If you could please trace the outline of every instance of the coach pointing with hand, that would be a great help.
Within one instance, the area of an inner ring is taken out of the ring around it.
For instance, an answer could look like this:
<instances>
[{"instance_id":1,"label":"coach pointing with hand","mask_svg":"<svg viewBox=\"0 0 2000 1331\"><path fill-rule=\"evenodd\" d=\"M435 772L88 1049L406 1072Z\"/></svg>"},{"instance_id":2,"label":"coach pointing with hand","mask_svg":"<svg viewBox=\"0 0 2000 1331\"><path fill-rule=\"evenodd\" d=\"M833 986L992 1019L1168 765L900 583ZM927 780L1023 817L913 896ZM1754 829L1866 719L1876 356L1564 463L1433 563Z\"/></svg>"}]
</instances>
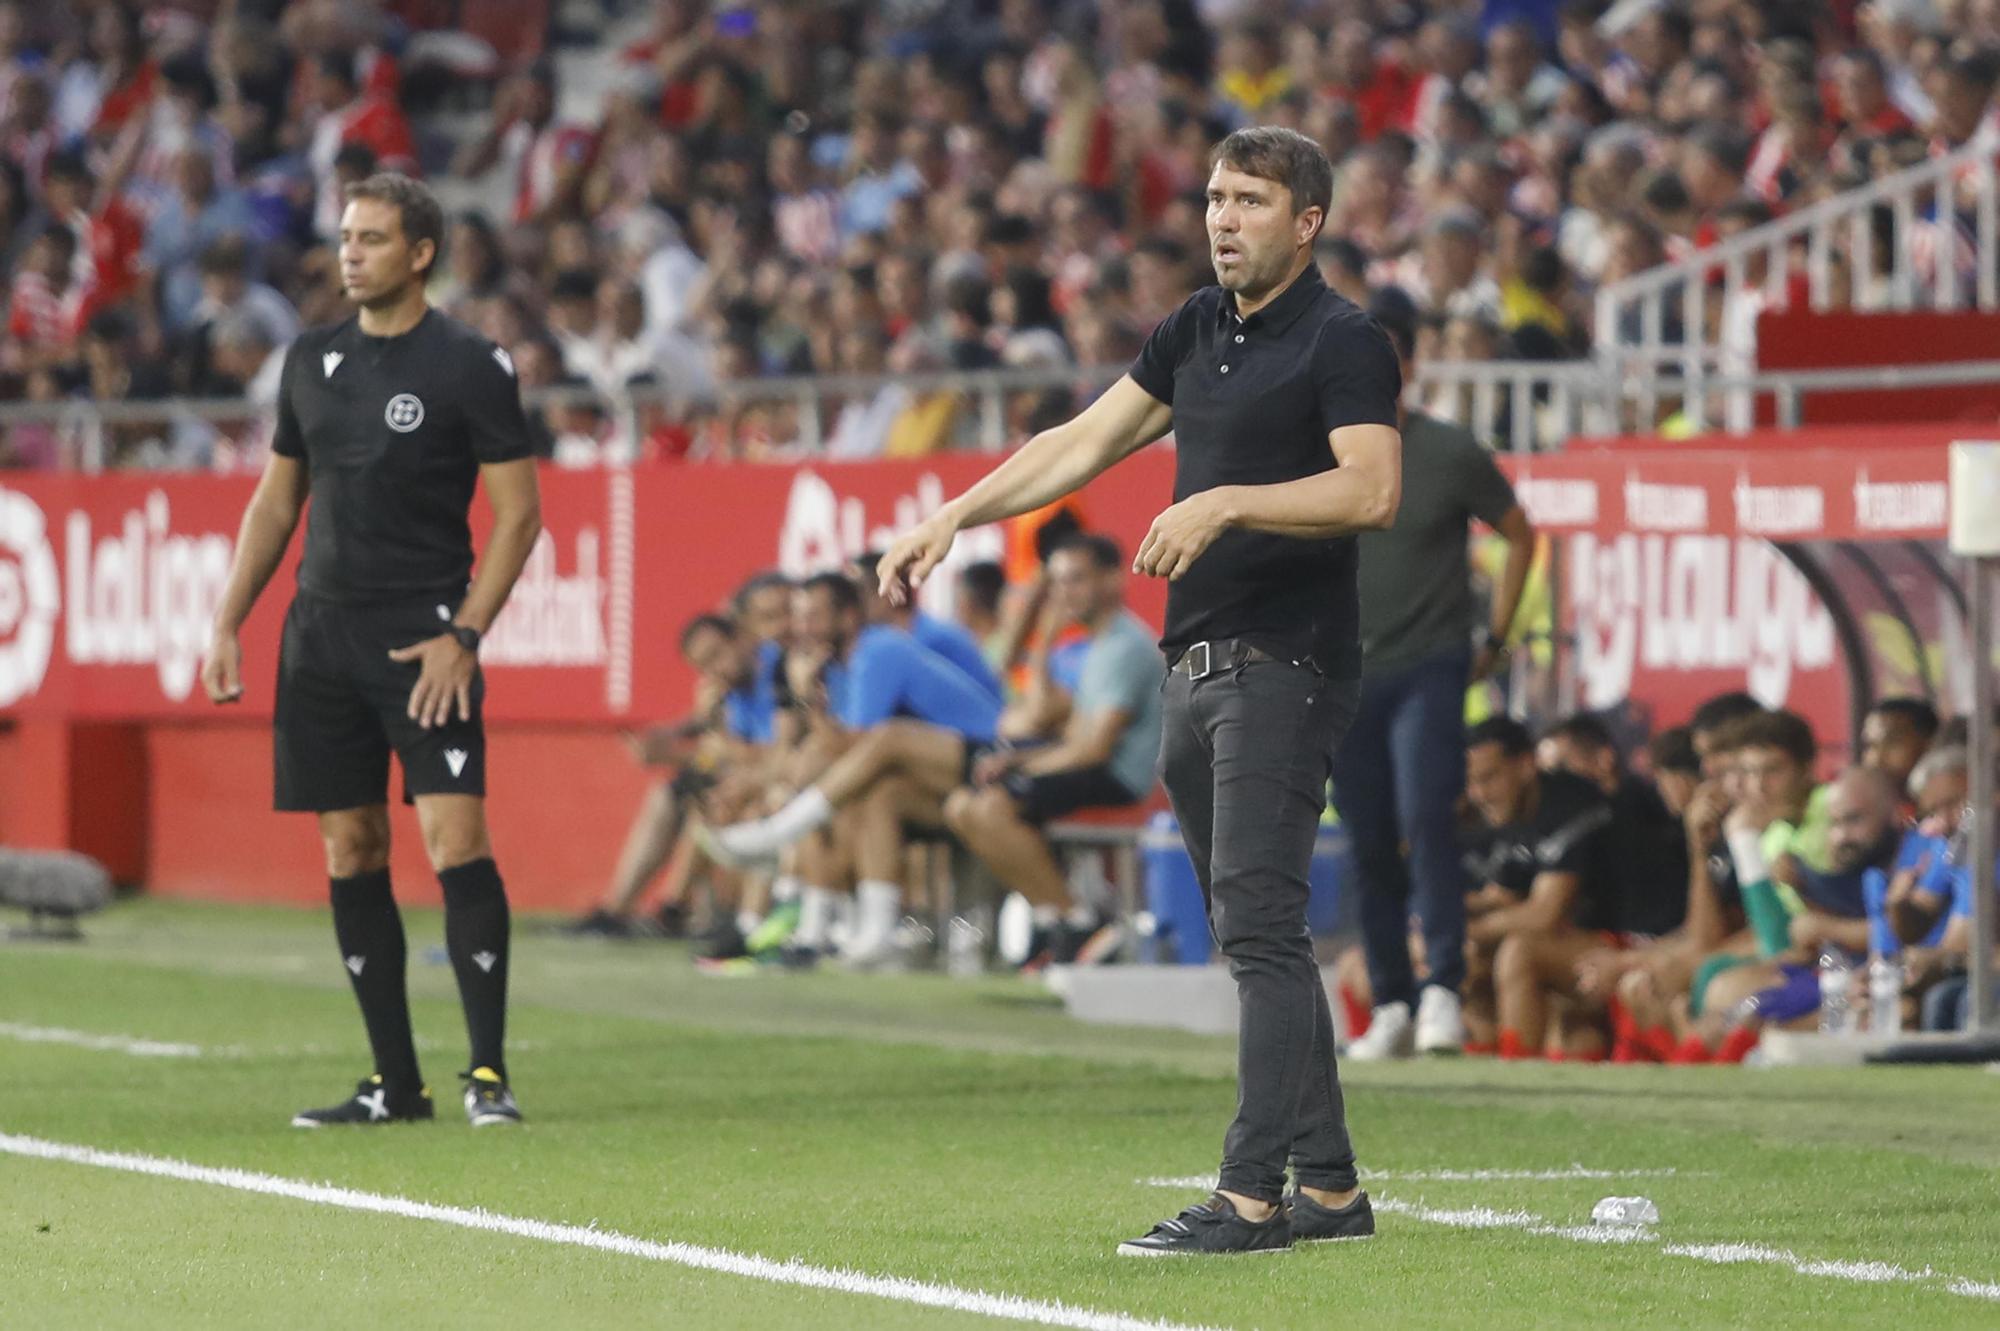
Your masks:
<instances>
[{"instance_id":1,"label":"coach pointing with hand","mask_svg":"<svg viewBox=\"0 0 2000 1331\"><path fill-rule=\"evenodd\" d=\"M1217 285L1199 290L1154 330L1130 371L1073 420L1043 432L891 548L879 564L884 595L902 598L946 556L957 531L1032 510L1065 495L1172 428L1178 445L1173 505L1157 516L1135 557L1134 571L1168 578L1162 775L1205 894L1211 925L1240 991L1239 1096L1215 1194L1118 1248L1126 1255L1263 1252L1307 1240L1371 1235L1374 1219L1357 1177L1334 1060L1332 1023L1306 925L1307 875L1333 753L1355 714L1361 664L1354 533L1390 526L1400 501L1399 368L1388 338L1358 307L1326 288L1311 257L1331 196L1331 164L1314 141L1287 129L1260 126L1231 133L1215 150L1205 218ZM1284 1195L1288 1163L1299 1187Z\"/></svg>"}]
</instances>

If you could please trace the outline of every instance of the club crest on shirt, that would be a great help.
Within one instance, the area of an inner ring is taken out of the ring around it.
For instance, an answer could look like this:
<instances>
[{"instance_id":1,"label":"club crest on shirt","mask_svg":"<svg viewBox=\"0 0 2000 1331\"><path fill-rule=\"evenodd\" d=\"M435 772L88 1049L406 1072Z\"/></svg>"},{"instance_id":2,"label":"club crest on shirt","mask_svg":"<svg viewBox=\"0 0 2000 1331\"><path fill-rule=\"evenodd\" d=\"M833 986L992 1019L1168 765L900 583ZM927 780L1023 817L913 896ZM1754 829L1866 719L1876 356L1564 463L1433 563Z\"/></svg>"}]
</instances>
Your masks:
<instances>
[{"instance_id":1,"label":"club crest on shirt","mask_svg":"<svg viewBox=\"0 0 2000 1331\"><path fill-rule=\"evenodd\" d=\"M422 401L414 394L400 393L390 399L385 409L385 422L393 430L404 433L413 431L423 422L425 411Z\"/></svg>"}]
</instances>

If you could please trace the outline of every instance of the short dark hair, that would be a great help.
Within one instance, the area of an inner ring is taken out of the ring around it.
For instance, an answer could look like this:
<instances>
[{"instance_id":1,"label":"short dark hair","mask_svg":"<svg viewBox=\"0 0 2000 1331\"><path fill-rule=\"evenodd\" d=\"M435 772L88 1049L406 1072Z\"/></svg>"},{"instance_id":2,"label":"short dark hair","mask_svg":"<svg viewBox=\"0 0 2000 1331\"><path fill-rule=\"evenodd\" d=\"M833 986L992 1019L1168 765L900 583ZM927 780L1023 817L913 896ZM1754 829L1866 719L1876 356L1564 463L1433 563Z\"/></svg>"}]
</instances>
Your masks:
<instances>
[{"instance_id":1,"label":"short dark hair","mask_svg":"<svg viewBox=\"0 0 2000 1331\"><path fill-rule=\"evenodd\" d=\"M1468 751L1486 744L1496 744L1507 757L1522 757L1532 754L1534 745L1527 727L1510 716L1496 715L1468 728L1464 744Z\"/></svg>"},{"instance_id":2,"label":"short dark hair","mask_svg":"<svg viewBox=\"0 0 2000 1331\"><path fill-rule=\"evenodd\" d=\"M1716 211L1717 219L1738 222L1748 227L1760 226L1773 220L1775 214L1770 205L1761 199L1745 197L1729 200Z\"/></svg>"},{"instance_id":3,"label":"short dark hair","mask_svg":"<svg viewBox=\"0 0 2000 1331\"><path fill-rule=\"evenodd\" d=\"M1817 756L1817 742L1809 723L1797 713L1779 709L1759 712L1740 718L1727 729L1725 742L1728 747L1740 749L1749 747L1772 748L1785 753L1801 766L1810 768Z\"/></svg>"},{"instance_id":4,"label":"short dark hair","mask_svg":"<svg viewBox=\"0 0 2000 1331\"><path fill-rule=\"evenodd\" d=\"M1417 331L1421 313L1414 300L1402 288L1391 285L1375 289L1369 296L1367 312L1388 336L1398 355L1405 360L1413 360L1415 356Z\"/></svg>"},{"instance_id":5,"label":"short dark hair","mask_svg":"<svg viewBox=\"0 0 2000 1331\"><path fill-rule=\"evenodd\" d=\"M351 55L338 52L323 52L313 60L313 64L317 73L337 80L349 88L355 88L359 86Z\"/></svg>"},{"instance_id":6,"label":"short dark hair","mask_svg":"<svg viewBox=\"0 0 2000 1331\"><path fill-rule=\"evenodd\" d=\"M1709 698L1697 707L1688 724L1690 731L1698 733L1716 731L1736 720L1763 710L1762 704L1747 692L1731 691Z\"/></svg>"},{"instance_id":7,"label":"short dark hair","mask_svg":"<svg viewBox=\"0 0 2000 1331\"><path fill-rule=\"evenodd\" d=\"M688 621L682 630L679 641L681 650L685 652L696 635L703 631L713 631L727 638L735 638L737 626L734 620L728 616L717 612L706 612L695 616Z\"/></svg>"},{"instance_id":8,"label":"short dark hair","mask_svg":"<svg viewBox=\"0 0 2000 1331\"><path fill-rule=\"evenodd\" d=\"M1869 713L1897 719L1909 727L1921 738L1931 741L1937 734L1942 722L1934 706L1925 700L1912 696L1894 696L1877 700L1869 709Z\"/></svg>"},{"instance_id":9,"label":"short dark hair","mask_svg":"<svg viewBox=\"0 0 2000 1331\"><path fill-rule=\"evenodd\" d=\"M1333 262L1355 273L1365 273L1368 265L1368 255L1360 245L1347 237L1333 236L1322 236L1316 243L1316 258L1323 262Z\"/></svg>"},{"instance_id":10,"label":"short dark hair","mask_svg":"<svg viewBox=\"0 0 2000 1331\"><path fill-rule=\"evenodd\" d=\"M1083 555L1102 572L1118 568L1122 562L1122 553L1116 541L1104 532L1075 532L1057 543L1051 551L1051 555L1067 551L1074 551Z\"/></svg>"},{"instance_id":11,"label":"short dark hair","mask_svg":"<svg viewBox=\"0 0 2000 1331\"><path fill-rule=\"evenodd\" d=\"M1684 725L1670 728L1661 732L1650 741L1649 753L1654 773L1675 772L1693 776L1700 776L1701 765L1692 742L1693 727Z\"/></svg>"},{"instance_id":12,"label":"short dark hair","mask_svg":"<svg viewBox=\"0 0 2000 1331\"><path fill-rule=\"evenodd\" d=\"M1640 197L1645 206L1662 213L1678 213L1693 207L1692 197L1679 174L1671 170L1660 170L1653 175L1641 186Z\"/></svg>"},{"instance_id":13,"label":"short dark hair","mask_svg":"<svg viewBox=\"0 0 2000 1331\"><path fill-rule=\"evenodd\" d=\"M834 571L827 571L809 577L800 584L800 589L808 592L825 591L836 611L859 611L862 606L860 589L856 581L845 573Z\"/></svg>"},{"instance_id":14,"label":"short dark hair","mask_svg":"<svg viewBox=\"0 0 2000 1331\"><path fill-rule=\"evenodd\" d=\"M93 182L94 176L87 159L80 149L63 149L47 154L43 164L44 182L63 180L88 186Z\"/></svg>"},{"instance_id":15,"label":"short dark hair","mask_svg":"<svg viewBox=\"0 0 2000 1331\"><path fill-rule=\"evenodd\" d=\"M1745 134L1734 127L1721 125L1705 125L1688 136L1686 141L1689 148L1713 158L1729 175L1742 176L1749 163L1753 145Z\"/></svg>"},{"instance_id":16,"label":"short dark hair","mask_svg":"<svg viewBox=\"0 0 2000 1331\"><path fill-rule=\"evenodd\" d=\"M998 612L1006 586L1005 569L996 561L986 560L972 563L964 567L960 575L960 588L973 604L989 614Z\"/></svg>"},{"instance_id":17,"label":"short dark hair","mask_svg":"<svg viewBox=\"0 0 2000 1331\"><path fill-rule=\"evenodd\" d=\"M198 265L200 272L206 275L233 276L247 273L250 267L251 253L249 244L241 234L231 231L223 234L210 243L201 253Z\"/></svg>"},{"instance_id":18,"label":"short dark hair","mask_svg":"<svg viewBox=\"0 0 2000 1331\"><path fill-rule=\"evenodd\" d=\"M426 274L441 259L445 228L443 211L432 191L420 182L398 172L378 172L346 188L346 201L368 200L386 203L397 208L404 237L412 247L424 240L429 240L434 246L433 257L424 270Z\"/></svg>"},{"instance_id":19,"label":"short dark hair","mask_svg":"<svg viewBox=\"0 0 2000 1331\"><path fill-rule=\"evenodd\" d=\"M1544 738L1560 739L1598 751L1609 750L1618 753L1618 745L1609 727L1600 716L1588 712L1578 712L1563 718L1552 725L1544 733Z\"/></svg>"},{"instance_id":20,"label":"short dark hair","mask_svg":"<svg viewBox=\"0 0 2000 1331\"><path fill-rule=\"evenodd\" d=\"M1311 207L1318 207L1324 216L1330 208L1333 168L1323 149L1314 140L1294 130L1277 126L1253 126L1233 131L1216 146L1211 158L1211 167L1222 166L1280 184L1289 190L1295 217Z\"/></svg>"},{"instance_id":21,"label":"short dark hair","mask_svg":"<svg viewBox=\"0 0 2000 1331\"><path fill-rule=\"evenodd\" d=\"M871 548L862 552L851 561L857 579L866 580L876 577L880 562L885 552L878 548Z\"/></svg>"},{"instance_id":22,"label":"short dark hair","mask_svg":"<svg viewBox=\"0 0 2000 1331\"><path fill-rule=\"evenodd\" d=\"M776 570L767 570L753 575L742 583L729 599L733 611L740 615L747 605L750 598L759 592L772 588L778 588L789 592L795 584L788 575Z\"/></svg>"}]
</instances>

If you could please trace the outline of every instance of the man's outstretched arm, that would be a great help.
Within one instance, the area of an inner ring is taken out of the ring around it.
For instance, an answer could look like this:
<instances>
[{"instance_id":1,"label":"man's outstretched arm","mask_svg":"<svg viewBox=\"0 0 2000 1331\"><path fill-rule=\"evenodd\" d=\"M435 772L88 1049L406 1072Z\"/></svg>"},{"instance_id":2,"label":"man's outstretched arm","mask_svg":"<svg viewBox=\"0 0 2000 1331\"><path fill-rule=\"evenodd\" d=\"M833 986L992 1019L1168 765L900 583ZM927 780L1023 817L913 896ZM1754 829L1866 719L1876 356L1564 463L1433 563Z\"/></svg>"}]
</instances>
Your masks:
<instances>
[{"instance_id":1,"label":"man's outstretched arm","mask_svg":"<svg viewBox=\"0 0 2000 1331\"><path fill-rule=\"evenodd\" d=\"M1075 418L1038 434L936 514L897 540L884 555L879 566L881 593L895 604L905 603L911 591L943 560L959 530L1030 512L1075 491L1115 463L1165 433L1171 423L1171 408L1148 394L1129 375L1122 377Z\"/></svg>"}]
</instances>

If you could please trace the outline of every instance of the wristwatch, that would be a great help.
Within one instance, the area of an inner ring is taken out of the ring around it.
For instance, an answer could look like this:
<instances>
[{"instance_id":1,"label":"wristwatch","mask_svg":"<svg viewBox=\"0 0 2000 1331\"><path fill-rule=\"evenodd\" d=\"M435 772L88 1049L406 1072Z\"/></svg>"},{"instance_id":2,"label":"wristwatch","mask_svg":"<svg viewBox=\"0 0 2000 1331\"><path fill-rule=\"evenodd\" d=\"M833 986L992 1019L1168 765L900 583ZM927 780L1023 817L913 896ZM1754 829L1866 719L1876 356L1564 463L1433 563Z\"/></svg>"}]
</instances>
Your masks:
<instances>
[{"instance_id":1,"label":"wristwatch","mask_svg":"<svg viewBox=\"0 0 2000 1331\"><path fill-rule=\"evenodd\" d=\"M1482 641L1482 646L1497 656L1506 656L1510 651L1505 635L1493 632L1489 629L1485 634Z\"/></svg>"},{"instance_id":2,"label":"wristwatch","mask_svg":"<svg viewBox=\"0 0 2000 1331\"><path fill-rule=\"evenodd\" d=\"M467 652L476 656L483 636L480 631L468 625L452 624L449 629L450 633Z\"/></svg>"}]
</instances>

